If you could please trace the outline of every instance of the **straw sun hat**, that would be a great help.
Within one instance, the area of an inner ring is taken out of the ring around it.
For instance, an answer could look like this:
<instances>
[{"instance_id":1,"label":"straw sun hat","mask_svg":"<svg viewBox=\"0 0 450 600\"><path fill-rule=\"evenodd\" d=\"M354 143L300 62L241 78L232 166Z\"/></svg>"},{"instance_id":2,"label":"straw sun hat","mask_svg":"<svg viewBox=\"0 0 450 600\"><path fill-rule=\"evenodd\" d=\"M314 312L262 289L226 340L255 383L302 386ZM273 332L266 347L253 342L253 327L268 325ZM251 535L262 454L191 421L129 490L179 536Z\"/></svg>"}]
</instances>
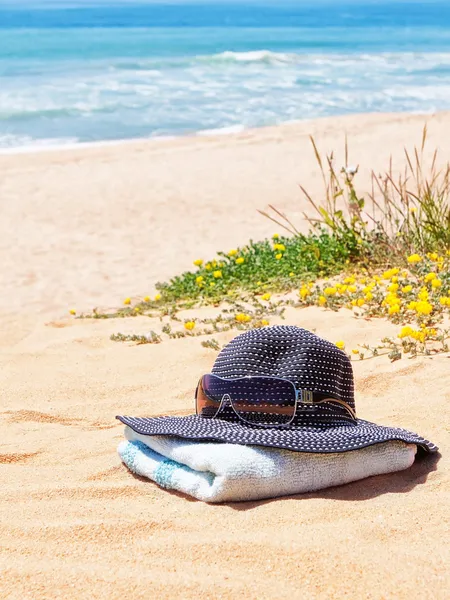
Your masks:
<instances>
[{"instance_id":1,"label":"straw sun hat","mask_svg":"<svg viewBox=\"0 0 450 600\"><path fill-rule=\"evenodd\" d=\"M139 434L173 436L189 439L283 448L294 451L316 453L337 453L350 451L392 440L397 440L416 445L429 452L436 452L438 448L431 442L410 431L375 424L356 417L352 364L347 355L333 344L304 329L293 326L274 326L248 331L234 338L219 354L210 373L224 380L234 380L252 377L279 378L292 382L297 390L308 390L312 403L301 404L290 424L273 427L266 427L241 420L236 412L229 410L220 411L213 419L198 415L179 417L166 416L149 418L116 417ZM312 397L322 399L315 404Z\"/></svg>"}]
</instances>

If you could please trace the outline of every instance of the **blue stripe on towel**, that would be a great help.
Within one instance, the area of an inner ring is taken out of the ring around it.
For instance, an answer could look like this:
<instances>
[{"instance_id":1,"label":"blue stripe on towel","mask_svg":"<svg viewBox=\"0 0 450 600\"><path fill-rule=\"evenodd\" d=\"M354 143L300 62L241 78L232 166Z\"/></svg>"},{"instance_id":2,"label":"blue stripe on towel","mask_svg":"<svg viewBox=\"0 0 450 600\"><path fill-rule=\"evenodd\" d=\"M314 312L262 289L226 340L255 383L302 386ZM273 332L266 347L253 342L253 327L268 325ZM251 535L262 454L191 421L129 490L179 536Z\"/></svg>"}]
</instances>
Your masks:
<instances>
[{"instance_id":1,"label":"blue stripe on towel","mask_svg":"<svg viewBox=\"0 0 450 600\"><path fill-rule=\"evenodd\" d=\"M136 460L140 452L147 454L151 451L146 445L139 441L135 440L136 441L130 441L126 444L121 457L123 461L131 471L136 472L137 469Z\"/></svg>"},{"instance_id":2,"label":"blue stripe on towel","mask_svg":"<svg viewBox=\"0 0 450 600\"><path fill-rule=\"evenodd\" d=\"M122 459L131 471L135 472L139 472L137 463L138 459L143 454L151 458L155 458L156 456L160 456L142 442L137 440L134 440L127 443L122 453ZM190 468L170 459L166 459L162 460L153 473L152 477L157 484L166 489L170 489L173 487L172 482L173 473L178 469L191 472Z\"/></svg>"},{"instance_id":3,"label":"blue stripe on towel","mask_svg":"<svg viewBox=\"0 0 450 600\"><path fill-rule=\"evenodd\" d=\"M173 487L172 482L172 477L174 473L177 469L187 470L191 470L185 466L170 459L166 459L158 465L153 475L155 482L163 488L167 489L171 489Z\"/></svg>"},{"instance_id":4,"label":"blue stripe on towel","mask_svg":"<svg viewBox=\"0 0 450 600\"><path fill-rule=\"evenodd\" d=\"M119 452L122 460L132 472L145 476L153 480L161 487L167 489L173 489L176 487L173 481L173 476L177 470L193 475L199 475L196 471L192 470L189 466L179 463L156 452L139 440L130 440L120 447ZM208 485L212 485L215 477L213 473L206 472L201 473L202 477ZM152 459L152 465L156 460L157 464L156 469L149 468L142 470L145 463L145 458Z\"/></svg>"}]
</instances>

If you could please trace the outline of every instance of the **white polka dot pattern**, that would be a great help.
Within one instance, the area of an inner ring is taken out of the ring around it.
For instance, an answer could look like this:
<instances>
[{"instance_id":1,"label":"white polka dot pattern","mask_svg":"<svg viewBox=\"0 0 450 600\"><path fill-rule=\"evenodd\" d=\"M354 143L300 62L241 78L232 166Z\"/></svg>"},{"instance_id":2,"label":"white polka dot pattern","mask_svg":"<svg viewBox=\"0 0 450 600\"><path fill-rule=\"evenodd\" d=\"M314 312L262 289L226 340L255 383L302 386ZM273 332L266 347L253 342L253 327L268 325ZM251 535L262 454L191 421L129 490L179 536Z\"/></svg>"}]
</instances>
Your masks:
<instances>
[{"instance_id":1,"label":"white polka dot pattern","mask_svg":"<svg viewBox=\"0 0 450 600\"><path fill-rule=\"evenodd\" d=\"M142 418L120 416L116 417L136 432L145 435L170 435L182 438L283 448L294 451L324 453L347 452L391 440L398 440L419 445L429 452L437 451L437 446L416 434L403 429L380 426L360 419L353 419L343 407L329 402L300 408L295 419L290 425L271 428L258 427L241 421L232 413L221 414L219 418L205 418L201 416ZM291 380L298 389L305 389L344 401L355 410L353 375L351 363L348 357L333 344L304 329L292 326L275 326L250 330L234 338L220 353L211 372L227 380L250 375L273 376Z\"/></svg>"}]
</instances>

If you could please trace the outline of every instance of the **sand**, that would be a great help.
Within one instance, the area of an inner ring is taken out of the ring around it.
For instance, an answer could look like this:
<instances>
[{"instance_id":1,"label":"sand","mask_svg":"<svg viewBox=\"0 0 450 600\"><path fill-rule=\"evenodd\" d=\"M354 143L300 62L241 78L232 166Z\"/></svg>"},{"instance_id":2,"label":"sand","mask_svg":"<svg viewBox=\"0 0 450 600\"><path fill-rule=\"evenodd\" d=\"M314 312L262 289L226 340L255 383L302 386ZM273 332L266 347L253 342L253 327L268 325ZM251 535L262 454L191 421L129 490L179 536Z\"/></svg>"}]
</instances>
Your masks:
<instances>
[{"instance_id":1,"label":"sand","mask_svg":"<svg viewBox=\"0 0 450 600\"><path fill-rule=\"evenodd\" d=\"M199 375L210 370L216 352L202 347L198 338L165 341L159 345L136 346L111 342L110 333L159 331L162 324L142 317L122 321L75 320L66 311L119 305L125 296L141 296L153 290L155 282L188 268L193 260L273 233L275 227L255 212L271 201L299 219L305 205L297 186L300 182L317 194L321 184L307 138L312 132L323 149L341 149L345 130L349 136L352 162L361 164L361 179L385 166L391 152L401 168L403 146L420 142L422 125L428 122L430 150L438 146L445 157L450 152L450 113L429 116L365 115L294 124L220 137L141 142L0 157L0 265L0 378L1 400L0 482L1 598L176 598L214 599L371 598L447 598L449 586L449 452L450 356L390 362L386 357L354 363L358 413L362 418L414 430L438 444L442 453L417 460L410 470L308 495L261 502L213 506L194 501L132 476L120 463L115 450L122 437L122 426L114 420L115 414L188 414L192 409L193 388ZM396 327L382 321L357 320L347 311L336 313L315 308L288 310L286 322L313 329L330 340L344 339L349 347L395 333ZM230 332L215 337L223 344L234 336Z\"/></svg>"}]
</instances>

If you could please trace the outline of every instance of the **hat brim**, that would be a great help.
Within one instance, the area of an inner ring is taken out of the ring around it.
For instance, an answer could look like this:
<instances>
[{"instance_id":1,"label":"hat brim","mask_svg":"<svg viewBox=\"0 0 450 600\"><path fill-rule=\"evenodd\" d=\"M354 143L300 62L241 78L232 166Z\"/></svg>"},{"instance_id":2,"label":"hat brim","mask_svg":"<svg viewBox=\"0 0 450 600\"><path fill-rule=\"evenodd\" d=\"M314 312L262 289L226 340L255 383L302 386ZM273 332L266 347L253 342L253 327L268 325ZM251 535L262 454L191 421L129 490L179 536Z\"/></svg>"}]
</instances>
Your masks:
<instances>
[{"instance_id":1,"label":"hat brim","mask_svg":"<svg viewBox=\"0 0 450 600\"><path fill-rule=\"evenodd\" d=\"M256 427L240 421L230 421L216 418L208 419L195 415L183 417L169 417L137 418L126 416L115 417L136 432L143 435L154 435L173 436L186 439L281 448L294 451L312 453L340 453L359 449L377 444L395 440L419 446L428 452L436 452L439 448L431 442L412 432L403 429L381 426L358 418L354 423L330 425L319 427L292 426L273 428Z\"/></svg>"}]
</instances>

